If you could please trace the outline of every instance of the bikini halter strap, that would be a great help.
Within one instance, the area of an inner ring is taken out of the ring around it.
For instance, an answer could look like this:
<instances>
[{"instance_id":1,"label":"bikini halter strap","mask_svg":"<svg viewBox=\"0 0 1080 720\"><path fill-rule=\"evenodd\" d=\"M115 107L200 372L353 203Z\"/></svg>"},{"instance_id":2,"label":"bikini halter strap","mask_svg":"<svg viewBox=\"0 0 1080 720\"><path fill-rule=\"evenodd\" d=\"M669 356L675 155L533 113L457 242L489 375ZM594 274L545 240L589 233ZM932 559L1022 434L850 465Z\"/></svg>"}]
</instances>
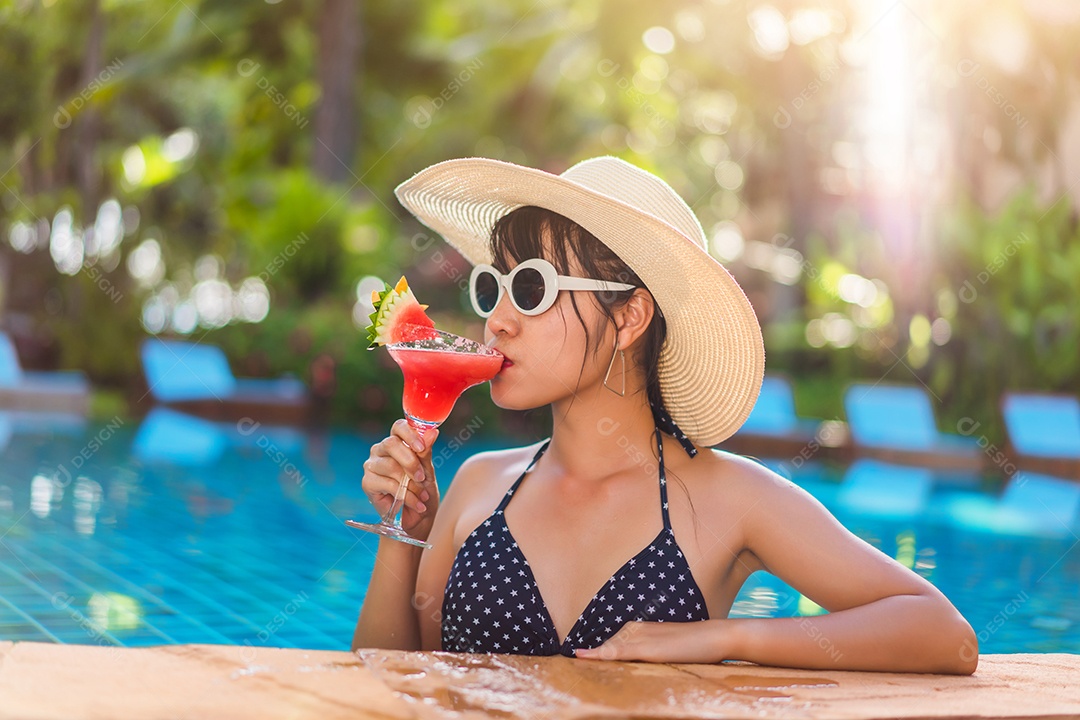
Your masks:
<instances>
[{"instance_id":1,"label":"bikini halter strap","mask_svg":"<svg viewBox=\"0 0 1080 720\"><path fill-rule=\"evenodd\" d=\"M497 512L505 509L514 493L529 471L533 468L550 444L552 438L548 438L544 443L537 451L529 464L513 484L505 495L497 509Z\"/></svg>"}]
</instances>

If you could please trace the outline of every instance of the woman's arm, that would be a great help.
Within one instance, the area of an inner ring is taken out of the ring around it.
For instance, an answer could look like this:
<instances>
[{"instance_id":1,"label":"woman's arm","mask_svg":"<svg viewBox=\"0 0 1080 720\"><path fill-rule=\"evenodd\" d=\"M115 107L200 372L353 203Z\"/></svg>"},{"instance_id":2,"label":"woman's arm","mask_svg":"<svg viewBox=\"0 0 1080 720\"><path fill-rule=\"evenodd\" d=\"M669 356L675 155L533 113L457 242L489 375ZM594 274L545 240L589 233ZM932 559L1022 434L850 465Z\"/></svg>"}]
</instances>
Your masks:
<instances>
[{"instance_id":1,"label":"woman's arm","mask_svg":"<svg viewBox=\"0 0 1080 720\"><path fill-rule=\"evenodd\" d=\"M977 639L970 625L935 586L846 530L816 499L794 484L755 464L746 467L756 497L744 520L747 547L768 570L830 612L826 615L800 618L730 619L717 634L728 648L727 658L794 667L971 674L978 664Z\"/></svg>"},{"instance_id":2,"label":"woman's arm","mask_svg":"<svg viewBox=\"0 0 1080 720\"><path fill-rule=\"evenodd\" d=\"M360 648L380 648L404 650L415 650L419 648L419 629L416 615L412 610L413 597L422 548L382 537L379 542L375 565L352 640L353 652Z\"/></svg>"},{"instance_id":3,"label":"woman's arm","mask_svg":"<svg viewBox=\"0 0 1080 720\"><path fill-rule=\"evenodd\" d=\"M456 554L454 532L462 511L471 501L469 496L476 484L471 480L481 471L477 469L490 453L479 453L464 461L450 484L445 497L441 498L429 532L425 538L433 547L425 549L388 539L380 539L376 563L352 641L352 649L371 647L405 650L441 650L441 608L444 589Z\"/></svg>"},{"instance_id":4,"label":"woman's arm","mask_svg":"<svg viewBox=\"0 0 1080 720\"><path fill-rule=\"evenodd\" d=\"M701 663L742 660L768 665L799 668L971 674L978 664L978 640L969 624L935 586L847 531L818 501L800 488L751 461L740 459L736 478L717 487L709 501L744 507L742 523L746 546L758 563L830 612L814 617L752 619L721 619L684 623L630 622L600 647L576 651L579 658ZM709 528L719 538L724 528Z\"/></svg>"},{"instance_id":5,"label":"woman's arm","mask_svg":"<svg viewBox=\"0 0 1080 720\"><path fill-rule=\"evenodd\" d=\"M413 479L406 494L401 518L402 526L415 537L427 540L439 516L440 499L432 457L432 447L438 436L437 430L422 437L403 419L395 422L389 437L374 445L369 458L364 463L363 488L380 516L389 511L404 472ZM412 603L422 548L381 537L378 547L375 564L352 640L353 651L361 647L373 647L408 650L419 647L419 631Z\"/></svg>"},{"instance_id":6,"label":"woman's arm","mask_svg":"<svg viewBox=\"0 0 1080 720\"><path fill-rule=\"evenodd\" d=\"M955 674L972 674L978 665L977 641L972 630L946 600L926 595L894 595L861 606L814 617L724 620L728 627L719 630L720 644L728 646L727 658L747 660L761 664L816 669L834 669Z\"/></svg>"}]
</instances>

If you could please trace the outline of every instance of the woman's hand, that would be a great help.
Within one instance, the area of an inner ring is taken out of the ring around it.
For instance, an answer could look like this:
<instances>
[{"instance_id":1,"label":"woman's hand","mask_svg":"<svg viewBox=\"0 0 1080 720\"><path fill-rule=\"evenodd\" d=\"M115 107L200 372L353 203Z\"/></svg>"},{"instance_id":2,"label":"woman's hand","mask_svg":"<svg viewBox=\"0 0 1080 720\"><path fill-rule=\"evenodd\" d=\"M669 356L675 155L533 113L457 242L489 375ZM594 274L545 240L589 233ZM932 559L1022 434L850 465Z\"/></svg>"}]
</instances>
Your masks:
<instances>
[{"instance_id":1,"label":"woman's hand","mask_svg":"<svg viewBox=\"0 0 1080 720\"><path fill-rule=\"evenodd\" d=\"M363 464L362 488L381 517L391 508L403 475L408 473L409 479L401 520L402 527L414 537L424 540L430 531L439 503L439 493L431 457L431 450L439 429L432 429L422 438L404 418L394 423L390 436L373 446L369 457Z\"/></svg>"},{"instance_id":2,"label":"woman's hand","mask_svg":"<svg viewBox=\"0 0 1080 720\"><path fill-rule=\"evenodd\" d=\"M724 620L707 620L691 622L660 622L638 621L628 622L608 640L596 648L576 650L576 657L586 659L683 663L717 663L731 656L729 632Z\"/></svg>"}]
</instances>

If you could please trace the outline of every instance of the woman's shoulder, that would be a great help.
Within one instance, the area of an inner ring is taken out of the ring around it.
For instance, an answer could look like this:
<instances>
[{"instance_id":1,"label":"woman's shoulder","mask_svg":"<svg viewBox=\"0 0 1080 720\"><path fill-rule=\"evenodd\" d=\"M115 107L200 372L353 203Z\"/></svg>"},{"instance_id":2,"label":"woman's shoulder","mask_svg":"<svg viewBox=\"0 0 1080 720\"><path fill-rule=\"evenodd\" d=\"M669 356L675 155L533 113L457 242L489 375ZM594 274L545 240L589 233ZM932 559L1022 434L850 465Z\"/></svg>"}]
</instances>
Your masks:
<instances>
[{"instance_id":1,"label":"woman's shoulder","mask_svg":"<svg viewBox=\"0 0 1080 720\"><path fill-rule=\"evenodd\" d=\"M520 447L512 447L482 451L472 454L463 462L462 467L470 466L470 468L489 467L495 467L511 465L520 460L532 457L545 441L539 441L534 444Z\"/></svg>"},{"instance_id":2,"label":"woman's shoulder","mask_svg":"<svg viewBox=\"0 0 1080 720\"><path fill-rule=\"evenodd\" d=\"M701 448L698 456L684 463L681 476L687 480L687 488L695 501L720 502L729 506L734 502L752 505L779 491L797 486L753 458L714 448Z\"/></svg>"},{"instance_id":3,"label":"woman's shoulder","mask_svg":"<svg viewBox=\"0 0 1080 720\"><path fill-rule=\"evenodd\" d=\"M457 487L459 498L466 503L476 494L487 494L492 490L505 485L504 492L512 483L514 479L523 471L544 441L539 441L531 445L483 451L475 453L463 461L455 476L451 487Z\"/></svg>"},{"instance_id":4,"label":"woman's shoulder","mask_svg":"<svg viewBox=\"0 0 1080 720\"><path fill-rule=\"evenodd\" d=\"M447 512L453 520L455 540L459 544L467 534L495 510L502 497L526 467L542 443L541 441L529 446L483 451L474 454L464 460L452 481L440 513Z\"/></svg>"},{"instance_id":5,"label":"woman's shoulder","mask_svg":"<svg viewBox=\"0 0 1080 720\"><path fill-rule=\"evenodd\" d=\"M678 483L674 486L669 482L668 498L671 505L672 522L678 534L680 528L695 527L704 532L684 533L680 538L684 552L692 549L698 537L704 542L696 551L716 562L726 562L730 553L749 549L758 533L771 525L770 512L779 502L803 491L753 458L714 448L701 447L697 456L692 459L684 458L676 472ZM752 559L739 556L740 565L757 569ZM718 538L724 539L721 544L714 541Z\"/></svg>"}]
</instances>

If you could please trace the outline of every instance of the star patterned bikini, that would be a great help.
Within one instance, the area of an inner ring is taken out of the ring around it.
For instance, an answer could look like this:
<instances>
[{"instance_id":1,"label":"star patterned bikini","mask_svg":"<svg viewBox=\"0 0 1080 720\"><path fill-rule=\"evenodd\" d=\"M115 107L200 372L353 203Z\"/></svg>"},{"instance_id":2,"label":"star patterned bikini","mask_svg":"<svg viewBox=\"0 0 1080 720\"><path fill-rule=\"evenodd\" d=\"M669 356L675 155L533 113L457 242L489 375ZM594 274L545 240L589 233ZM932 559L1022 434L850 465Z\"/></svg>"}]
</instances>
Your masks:
<instances>
[{"instance_id":1,"label":"star patterned bikini","mask_svg":"<svg viewBox=\"0 0 1080 720\"><path fill-rule=\"evenodd\" d=\"M560 640L553 621L538 588L530 566L506 524L504 512L516 490L550 444L550 439L541 446L524 472L508 490L497 509L467 537L456 555L447 584L442 605L442 650L456 652L482 652L574 656L575 649L600 646L628 622L636 620L663 622L690 622L709 619L706 603L674 536L669 518L661 434L657 427L660 496L663 528L655 539L620 568L593 597L564 640Z\"/></svg>"}]
</instances>

